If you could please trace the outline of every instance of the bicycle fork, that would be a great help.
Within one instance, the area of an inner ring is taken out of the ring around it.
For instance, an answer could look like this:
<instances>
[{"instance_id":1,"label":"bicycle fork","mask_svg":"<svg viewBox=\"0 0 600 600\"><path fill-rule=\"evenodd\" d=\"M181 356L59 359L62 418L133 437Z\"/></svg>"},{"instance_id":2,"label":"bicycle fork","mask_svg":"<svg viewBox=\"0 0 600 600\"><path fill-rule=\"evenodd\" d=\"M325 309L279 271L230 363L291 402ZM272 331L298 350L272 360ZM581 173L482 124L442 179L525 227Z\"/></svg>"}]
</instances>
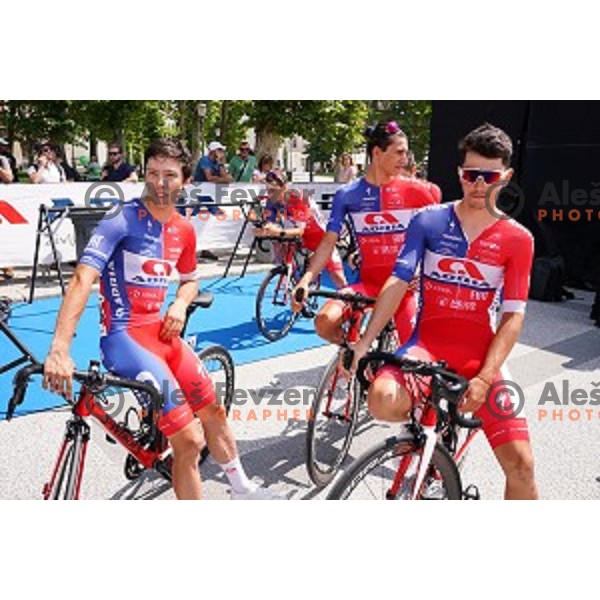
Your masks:
<instances>
[{"instance_id":1,"label":"bicycle fork","mask_svg":"<svg viewBox=\"0 0 600 600\"><path fill-rule=\"evenodd\" d=\"M79 499L87 449L90 437L90 427L81 417L77 416L67 422L65 434L53 471L50 481L44 484L42 492L44 500L49 500L57 486L61 487L65 476L67 477L65 497L71 499ZM70 451L74 453L70 459L71 465L69 474L67 470ZM55 496L57 497L60 490L56 490Z\"/></svg>"}]
</instances>

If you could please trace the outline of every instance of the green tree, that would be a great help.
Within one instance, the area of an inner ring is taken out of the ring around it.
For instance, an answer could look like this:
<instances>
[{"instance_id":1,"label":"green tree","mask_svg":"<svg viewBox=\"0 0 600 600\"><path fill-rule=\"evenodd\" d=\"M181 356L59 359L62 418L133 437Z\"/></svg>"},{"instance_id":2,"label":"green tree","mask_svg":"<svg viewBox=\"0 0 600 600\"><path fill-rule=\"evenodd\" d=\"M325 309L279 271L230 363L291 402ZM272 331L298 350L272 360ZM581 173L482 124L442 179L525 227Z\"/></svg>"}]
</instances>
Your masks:
<instances>
[{"instance_id":1,"label":"green tree","mask_svg":"<svg viewBox=\"0 0 600 600\"><path fill-rule=\"evenodd\" d=\"M430 143L430 131L432 108L432 102L421 100L397 100L387 101L378 100L369 102L369 120L373 122L380 120L386 121L395 119L408 136L410 148L413 152L418 163L426 167L428 158Z\"/></svg>"}]
</instances>

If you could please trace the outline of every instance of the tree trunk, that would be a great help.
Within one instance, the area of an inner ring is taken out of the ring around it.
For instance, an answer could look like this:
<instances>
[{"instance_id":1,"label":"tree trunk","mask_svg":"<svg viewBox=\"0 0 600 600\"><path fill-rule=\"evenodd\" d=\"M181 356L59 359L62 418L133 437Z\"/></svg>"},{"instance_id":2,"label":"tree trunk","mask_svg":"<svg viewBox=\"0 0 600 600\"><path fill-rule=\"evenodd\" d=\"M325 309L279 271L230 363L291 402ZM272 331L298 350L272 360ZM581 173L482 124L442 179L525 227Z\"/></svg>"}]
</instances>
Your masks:
<instances>
[{"instance_id":1,"label":"tree trunk","mask_svg":"<svg viewBox=\"0 0 600 600\"><path fill-rule=\"evenodd\" d=\"M256 147L255 152L258 159L267 154L272 157L275 165L276 165L278 151L281 144L281 139L280 135L274 132L268 125L262 126L258 125L256 129ZM280 166L285 170L285 164Z\"/></svg>"},{"instance_id":2,"label":"tree trunk","mask_svg":"<svg viewBox=\"0 0 600 600\"><path fill-rule=\"evenodd\" d=\"M89 143L89 157L91 161L92 156L95 156L98 161L98 155L97 151L98 141L97 137L93 134L90 134Z\"/></svg>"},{"instance_id":3,"label":"tree trunk","mask_svg":"<svg viewBox=\"0 0 600 600\"><path fill-rule=\"evenodd\" d=\"M198 106L202 101L195 102L194 112L195 118L194 125L190 127L191 131L191 150L195 164L197 163L202 155L203 149L203 124L204 118L198 116Z\"/></svg>"},{"instance_id":4,"label":"tree trunk","mask_svg":"<svg viewBox=\"0 0 600 600\"><path fill-rule=\"evenodd\" d=\"M220 140L222 144L224 139L226 141L227 121L228 101L224 99L221 103L221 109L220 132Z\"/></svg>"}]
</instances>

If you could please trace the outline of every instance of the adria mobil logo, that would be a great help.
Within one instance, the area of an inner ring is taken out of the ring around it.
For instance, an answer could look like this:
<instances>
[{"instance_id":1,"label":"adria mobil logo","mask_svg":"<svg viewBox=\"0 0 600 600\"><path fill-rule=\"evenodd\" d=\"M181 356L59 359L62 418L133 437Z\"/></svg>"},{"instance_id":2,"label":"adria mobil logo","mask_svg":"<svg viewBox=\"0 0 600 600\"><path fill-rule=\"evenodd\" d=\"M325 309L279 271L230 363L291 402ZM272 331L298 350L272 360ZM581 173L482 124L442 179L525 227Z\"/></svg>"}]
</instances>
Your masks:
<instances>
[{"instance_id":1,"label":"adria mobil logo","mask_svg":"<svg viewBox=\"0 0 600 600\"><path fill-rule=\"evenodd\" d=\"M405 228L404 224L393 214L388 212L383 213L369 213L364 216L362 233L374 233L400 231L403 231Z\"/></svg>"},{"instance_id":2,"label":"adria mobil logo","mask_svg":"<svg viewBox=\"0 0 600 600\"><path fill-rule=\"evenodd\" d=\"M486 289L490 287L485 277L475 263L471 261L453 258L445 257L438 260L431 275L434 278L442 281Z\"/></svg>"},{"instance_id":3,"label":"adria mobil logo","mask_svg":"<svg viewBox=\"0 0 600 600\"><path fill-rule=\"evenodd\" d=\"M0 200L0 224L6 221L10 224L15 225L28 224L28 220L10 204L6 201Z\"/></svg>"},{"instance_id":4,"label":"adria mobil logo","mask_svg":"<svg viewBox=\"0 0 600 600\"><path fill-rule=\"evenodd\" d=\"M170 277L172 272L172 268L170 264L166 262L155 260L146 260L142 265L142 269L144 273L152 277L166 278Z\"/></svg>"}]
</instances>

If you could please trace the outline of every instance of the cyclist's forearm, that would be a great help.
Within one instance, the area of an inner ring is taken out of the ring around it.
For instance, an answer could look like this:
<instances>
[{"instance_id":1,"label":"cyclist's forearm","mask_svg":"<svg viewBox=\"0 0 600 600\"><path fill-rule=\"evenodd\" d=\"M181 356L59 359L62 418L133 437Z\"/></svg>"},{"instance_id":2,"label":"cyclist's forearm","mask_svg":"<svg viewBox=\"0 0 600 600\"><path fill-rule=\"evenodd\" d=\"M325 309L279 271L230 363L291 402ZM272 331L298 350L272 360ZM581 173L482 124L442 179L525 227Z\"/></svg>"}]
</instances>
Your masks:
<instances>
[{"instance_id":1,"label":"cyclist's forearm","mask_svg":"<svg viewBox=\"0 0 600 600\"><path fill-rule=\"evenodd\" d=\"M378 297L366 331L361 340L366 346L370 346L395 313L409 285L408 283L391 275L384 285Z\"/></svg>"},{"instance_id":2,"label":"cyclist's forearm","mask_svg":"<svg viewBox=\"0 0 600 600\"><path fill-rule=\"evenodd\" d=\"M198 294L199 289L199 285L197 281L189 281L181 283L176 293L176 297L175 301L184 304L186 308L195 300Z\"/></svg>"},{"instance_id":3,"label":"cyclist's forearm","mask_svg":"<svg viewBox=\"0 0 600 600\"><path fill-rule=\"evenodd\" d=\"M334 232L327 232L318 247L311 260L304 277L309 278L311 282L322 272L330 259L336 244L338 237Z\"/></svg>"},{"instance_id":4,"label":"cyclist's forearm","mask_svg":"<svg viewBox=\"0 0 600 600\"><path fill-rule=\"evenodd\" d=\"M70 282L60 309L57 321L55 333L50 350L68 353L78 323L85 308L91 292L93 281L89 273L83 275L81 271L82 266L79 266ZM84 268L91 270L88 266Z\"/></svg>"},{"instance_id":5,"label":"cyclist's forearm","mask_svg":"<svg viewBox=\"0 0 600 600\"><path fill-rule=\"evenodd\" d=\"M483 365L478 375L487 383L492 383L519 338L523 325L524 315L519 313L508 313L502 316L500 324L489 348Z\"/></svg>"}]
</instances>

